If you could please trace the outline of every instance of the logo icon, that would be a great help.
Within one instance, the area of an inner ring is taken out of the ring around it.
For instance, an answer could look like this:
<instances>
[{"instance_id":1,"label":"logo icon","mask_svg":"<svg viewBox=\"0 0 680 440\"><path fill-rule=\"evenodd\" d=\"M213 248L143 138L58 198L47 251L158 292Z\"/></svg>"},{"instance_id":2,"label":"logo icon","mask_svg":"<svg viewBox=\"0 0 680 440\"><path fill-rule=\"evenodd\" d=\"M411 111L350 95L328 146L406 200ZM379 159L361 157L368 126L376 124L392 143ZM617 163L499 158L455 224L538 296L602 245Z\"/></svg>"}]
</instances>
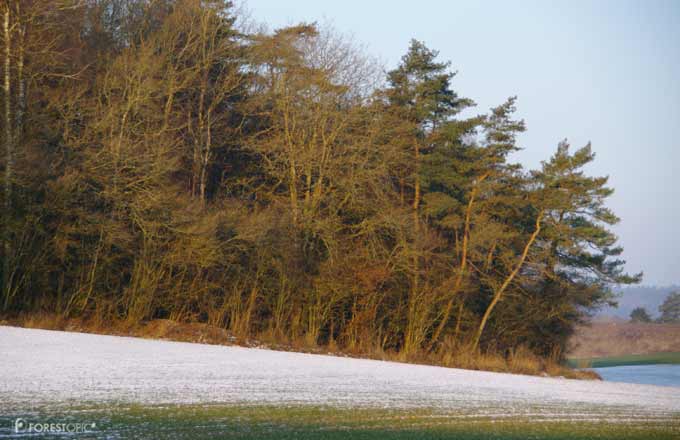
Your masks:
<instances>
[{"instance_id":1,"label":"logo icon","mask_svg":"<svg viewBox=\"0 0 680 440\"><path fill-rule=\"evenodd\" d=\"M15 433L18 433L26 429L27 425L25 420L22 418L17 418L15 421L14 427Z\"/></svg>"}]
</instances>

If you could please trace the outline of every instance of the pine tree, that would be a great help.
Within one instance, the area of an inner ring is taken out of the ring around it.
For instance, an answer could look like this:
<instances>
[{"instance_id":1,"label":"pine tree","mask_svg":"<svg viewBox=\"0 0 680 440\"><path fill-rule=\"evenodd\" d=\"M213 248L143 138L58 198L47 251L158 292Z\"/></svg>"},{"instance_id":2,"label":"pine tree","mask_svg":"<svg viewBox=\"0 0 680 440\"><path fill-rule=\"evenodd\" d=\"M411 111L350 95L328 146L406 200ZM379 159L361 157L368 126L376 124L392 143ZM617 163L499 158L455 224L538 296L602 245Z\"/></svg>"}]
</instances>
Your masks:
<instances>
[{"instance_id":1,"label":"pine tree","mask_svg":"<svg viewBox=\"0 0 680 440\"><path fill-rule=\"evenodd\" d=\"M666 323L673 323L680 322L680 292L673 292L668 295L664 301L659 307L660 316L659 318L659 322Z\"/></svg>"},{"instance_id":2,"label":"pine tree","mask_svg":"<svg viewBox=\"0 0 680 440\"><path fill-rule=\"evenodd\" d=\"M438 135L445 125L459 112L473 103L469 100L461 98L451 89L451 81L456 74L449 71L449 64L435 61L439 53L428 48L421 42L412 39L408 52L404 55L398 68L388 73L389 86L385 93L389 103L389 109L397 115L403 122L409 135L408 140L412 154L410 174L409 178L412 190L412 207L414 247L411 272L411 288L407 303L407 329L404 336L404 350L407 354L417 349L423 341L428 325L427 308L420 299L424 294L421 284L421 263L422 245L419 241L425 235L421 229L420 209L423 198L423 155L428 155L434 150ZM399 192L404 193L403 182Z\"/></svg>"},{"instance_id":3,"label":"pine tree","mask_svg":"<svg viewBox=\"0 0 680 440\"><path fill-rule=\"evenodd\" d=\"M652 321L652 318L644 307L637 307L631 312L630 317L630 322L635 322L648 323Z\"/></svg>"},{"instance_id":4,"label":"pine tree","mask_svg":"<svg viewBox=\"0 0 680 440\"><path fill-rule=\"evenodd\" d=\"M582 169L594 160L595 156L589 144L571 153L569 144L565 141L559 144L556 153L547 161L543 161L541 169L532 173L533 178L545 193L546 203L544 230L540 240L540 254L536 258L536 270L540 269L538 281L530 291L531 301L537 305L535 322L527 326L526 332L549 336L541 336L540 349L545 353L566 347L566 339L573 330L573 325L583 320L589 312L603 306L615 304L615 297L611 290L611 285L637 283L643 274L629 275L623 271L625 261L619 258L623 249L617 245L617 236L608 228L620 220L605 204L613 192L607 185L608 177L590 177Z\"/></svg>"}]
</instances>

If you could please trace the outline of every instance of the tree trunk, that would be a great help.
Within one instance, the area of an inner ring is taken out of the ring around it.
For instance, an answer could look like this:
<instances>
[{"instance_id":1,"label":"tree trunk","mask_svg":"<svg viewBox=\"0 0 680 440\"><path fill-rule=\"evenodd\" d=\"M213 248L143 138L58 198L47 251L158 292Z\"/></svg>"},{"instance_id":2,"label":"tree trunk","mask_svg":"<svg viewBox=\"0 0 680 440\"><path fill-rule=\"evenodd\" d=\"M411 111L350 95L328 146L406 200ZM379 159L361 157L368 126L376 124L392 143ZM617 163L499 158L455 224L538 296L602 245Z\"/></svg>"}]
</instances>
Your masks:
<instances>
[{"instance_id":1,"label":"tree trunk","mask_svg":"<svg viewBox=\"0 0 680 440\"><path fill-rule=\"evenodd\" d=\"M487 308L483 316L479 327L474 338L471 349L475 351L478 347L480 339L486 324L494 308L501 298L504 292L519 272L527 257L529 251L539 234L541 229L541 223L543 215L543 211L541 210L536 218L535 229L526 244L519 260L512 272L506 278L498 290L495 292L491 302Z\"/></svg>"},{"instance_id":2,"label":"tree trunk","mask_svg":"<svg viewBox=\"0 0 680 440\"><path fill-rule=\"evenodd\" d=\"M290 199L293 224L297 226L299 217L298 212L298 201L297 182L298 178L297 174L296 151L295 145L292 139L287 102L285 102L283 114L284 120L284 127L285 139L287 146L289 157L289 195Z\"/></svg>"},{"instance_id":3,"label":"tree trunk","mask_svg":"<svg viewBox=\"0 0 680 440\"><path fill-rule=\"evenodd\" d=\"M411 289L409 297L408 314L407 318L408 320L406 332L404 336L404 342L403 355L411 354L415 349L415 332L416 324L415 322L417 314L415 309L420 305L416 304L416 299L419 289L419 262L418 253L416 250L413 257L413 273ZM419 145L417 140L414 145L415 174L414 191L414 198L412 206L413 212L414 246L417 247L419 236L419 217L418 212L420 200L419 155Z\"/></svg>"},{"instance_id":4,"label":"tree trunk","mask_svg":"<svg viewBox=\"0 0 680 440\"><path fill-rule=\"evenodd\" d=\"M24 60L25 28L19 25L18 34L17 50L18 54L17 59L17 66L16 79L17 89L16 116L16 123L14 133L14 137L15 145L18 140L20 143L23 130L23 120L25 109L25 81L23 76L24 66ZM17 2L17 16L19 15L18 4Z\"/></svg>"},{"instance_id":5,"label":"tree trunk","mask_svg":"<svg viewBox=\"0 0 680 440\"><path fill-rule=\"evenodd\" d=\"M5 161L4 190L4 205L3 256L3 283L2 287L5 298L5 307L7 307L7 301L9 297L10 286L8 286L10 265L11 249L10 235L9 231L12 203L11 204L12 192L13 166L14 155L13 148L11 106L11 48L10 21L10 10L8 4L5 8L3 16L3 34L5 50L4 67L4 92L3 96L4 102L4 121Z\"/></svg>"},{"instance_id":6,"label":"tree trunk","mask_svg":"<svg viewBox=\"0 0 680 440\"><path fill-rule=\"evenodd\" d=\"M199 198L202 204L206 204L206 192L208 171L208 167L210 159L212 144L211 128L210 113L207 117L206 132L206 138L205 143L203 147L203 152L201 160L200 178L199 193Z\"/></svg>"},{"instance_id":7,"label":"tree trunk","mask_svg":"<svg viewBox=\"0 0 680 440\"><path fill-rule=\"evenodd\" d=\"M437 342L450 316L454 300L460 290L467 265L467 255L470 232L470 226L472 209L478 189L478 185L486 179L490 174L486 173L476 182L471 192L467 207L466 208L464 226L462 245L462 254L458 272L443 316L431 339L428 351L432 349Z\"/></svg>"}]
</instances>

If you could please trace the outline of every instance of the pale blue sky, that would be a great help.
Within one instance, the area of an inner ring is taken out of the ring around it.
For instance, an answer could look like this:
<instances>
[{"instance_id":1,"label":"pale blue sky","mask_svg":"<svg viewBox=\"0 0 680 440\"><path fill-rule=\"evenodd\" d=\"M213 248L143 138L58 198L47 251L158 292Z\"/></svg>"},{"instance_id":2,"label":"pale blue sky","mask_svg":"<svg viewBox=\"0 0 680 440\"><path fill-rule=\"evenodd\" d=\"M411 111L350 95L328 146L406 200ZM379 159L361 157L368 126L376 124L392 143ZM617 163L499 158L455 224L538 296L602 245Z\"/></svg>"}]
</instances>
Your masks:
<instances>
[{"instance_id":1,"label":"pale blue sky","mask_svg":"<svg viewBox=\"0 0 680 440\"><path fill-rule=\"evenodd\" d=\"M275 28L303 21L331 22L338 31L352 35L390 69L397 65L411 38L415 38L440 51L441 60L451 60L459 74L453 84L460 95L475 99L480 112L501 103L509 96L518 95L518 113L527 123L529 131L520 138L524 150L515 159L532 168L551 155L560 139L567 138L575 148L591 141L597 157L589 172L608 176L616 191L609 204L623 220L614 228L621 240L630 272L645 271L645 284L663 285L680 282L680 184L674 171L680 168L680 0L654 1L486 1L274 0L246 0L253 19Z\"/></svg>"}]
</instances>

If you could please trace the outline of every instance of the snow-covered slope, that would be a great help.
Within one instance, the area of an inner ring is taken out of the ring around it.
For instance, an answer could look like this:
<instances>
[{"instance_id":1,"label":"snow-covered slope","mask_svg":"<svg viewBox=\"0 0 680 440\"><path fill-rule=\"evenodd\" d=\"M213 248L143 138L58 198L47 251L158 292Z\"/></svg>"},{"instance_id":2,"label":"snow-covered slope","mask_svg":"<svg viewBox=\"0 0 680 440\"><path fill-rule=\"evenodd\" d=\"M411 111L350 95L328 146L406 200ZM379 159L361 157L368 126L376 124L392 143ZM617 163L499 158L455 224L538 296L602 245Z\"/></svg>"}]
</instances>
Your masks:
<instances>
[{"instance_id":1,"label":"snow-covered slope","mask_svg":"<svg viewBox=\"0 0 680 440\"><path fill-rule=\"evenodd\" d=\"M206 345L0 326L0 412L18 412L33 408L88 403L106 403L110 402L152 404L180 403L271 404L299 404L382 407L389 408L428 408L472 414L539 414L557 417L606 409L615 413L680 415L680 388L535 377L286 352L234 347Z\"/></svg>"}]
</instances>

